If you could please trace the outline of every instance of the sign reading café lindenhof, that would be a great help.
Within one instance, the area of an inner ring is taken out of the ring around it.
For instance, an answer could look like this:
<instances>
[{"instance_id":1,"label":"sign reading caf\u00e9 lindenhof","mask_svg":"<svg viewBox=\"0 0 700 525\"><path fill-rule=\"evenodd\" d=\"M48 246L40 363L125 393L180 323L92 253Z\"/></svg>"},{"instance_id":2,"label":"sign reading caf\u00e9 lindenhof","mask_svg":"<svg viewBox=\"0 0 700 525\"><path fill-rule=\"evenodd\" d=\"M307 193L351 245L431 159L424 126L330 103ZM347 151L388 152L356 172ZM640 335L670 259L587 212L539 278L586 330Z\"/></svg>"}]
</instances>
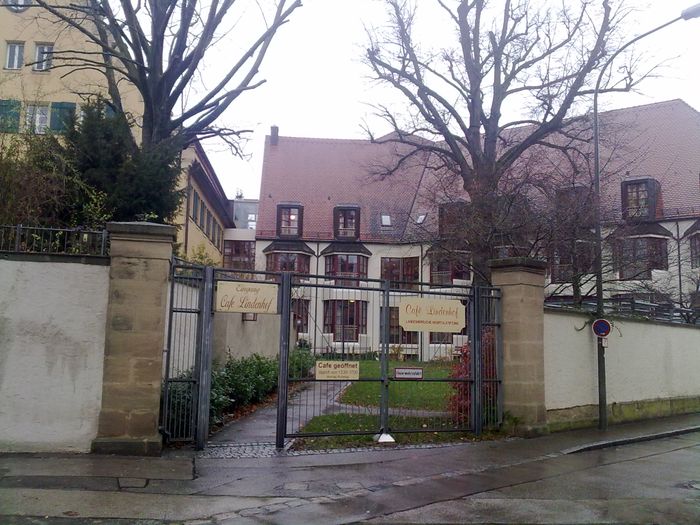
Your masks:
<instances>
[{"instance_id":1,"label":"sign reading caf\u00e9 lindenhof","mask_svg":"<svg viewBox=\"0 0 700 525\"><path fill-rule=\"evenodd\" d=\"M272 314L277 314L278 304L277 298L278 288L278 284L247 282L239 282L219 281L217 285L215 309L216 312L241 313Z\"/></svg>"},{"instance_id":2,"label":"sign reading caf\u00e9 lindenhof","mask_svg":"<svg viewBox=\"0 0 700 525\"><path fill-rule=\"evenodd\" d=\"M465 326L465 306L458 300L450 300L423 298L412 298L404 297L400 299L399 310L399 324L406 331L442 332L455 333L460 332Z\"/></svg>"}]
</instances>

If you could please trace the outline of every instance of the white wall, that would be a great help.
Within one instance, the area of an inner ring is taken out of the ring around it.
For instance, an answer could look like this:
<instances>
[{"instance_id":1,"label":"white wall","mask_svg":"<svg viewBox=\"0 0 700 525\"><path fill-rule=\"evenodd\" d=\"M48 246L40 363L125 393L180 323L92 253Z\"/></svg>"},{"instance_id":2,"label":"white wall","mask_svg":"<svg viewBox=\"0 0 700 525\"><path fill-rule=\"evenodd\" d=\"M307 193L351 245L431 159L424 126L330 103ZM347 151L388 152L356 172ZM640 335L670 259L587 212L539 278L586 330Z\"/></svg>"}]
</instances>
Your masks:
<instances>
[{"instance_id":1,"label":"white wall","mask_svg":"<svg viewBox=\"0 0 700 525\"><path fill-rule=\"evenodd\" d=\"M700 396L700 327L644 321L622 320L614 320L614 326L606 352L607 390L608 403L615 403ZM546 310L544 324L545 380L545 402L547 410L597 404L597 364L595 342L590 327L586 323L588 316L575 313Z\"/></svg>"},{"instance_id":2,"label":"white wall","mask_svg":"<svg viewBox=\"0 0 700 525\"><path fill-rule=\"evenodd\" d=\"M60 262L35 262L0 260L0 451L89 451L91 442L96 437L98 420L101 404L106 314L108 300L109 266Z\"/></svg>"}]
</instances>

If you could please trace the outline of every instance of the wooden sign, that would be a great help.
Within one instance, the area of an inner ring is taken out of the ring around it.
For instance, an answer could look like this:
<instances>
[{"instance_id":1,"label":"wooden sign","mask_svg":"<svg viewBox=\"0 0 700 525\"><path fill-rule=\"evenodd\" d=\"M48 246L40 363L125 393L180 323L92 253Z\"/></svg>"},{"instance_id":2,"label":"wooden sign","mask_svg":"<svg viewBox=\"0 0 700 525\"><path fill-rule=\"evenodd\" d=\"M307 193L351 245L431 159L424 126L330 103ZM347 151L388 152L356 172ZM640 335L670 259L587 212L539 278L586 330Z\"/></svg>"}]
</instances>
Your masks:
<instances>
[{"instance_id":1,"label":"wooden sign","mask_svg":"<svg viewBox=\"0 0 700 525\"><path fill-rule=\"evenodd\" d=\"M458 300L451 300L422 298L404 297L400 299L399 310L399 324L406 331L418 331L435 332L458 333L465 327L465 306Z\"/></svg>"},{"instance_id":2,"label":"wooden sign","mask_svg":"<svg viewBox=\"0 0 700 525\"><path fill-rule=\"evenodd\" d=\"M315 367L315 380L359 380L359 361L317 361Z\"/></svg>"},{"instance_id":3,"label":"wooden sign","mask_svg":"<svg viewBox=\"0 0 700 525\"><path fill-rule=\"evenodd\" d=\"M278 314L278 309L277 298L278 288L278 284L249 282L219 281L217 285L215 308L215 312L270 314Z\"/></svg>"}]
</instances>

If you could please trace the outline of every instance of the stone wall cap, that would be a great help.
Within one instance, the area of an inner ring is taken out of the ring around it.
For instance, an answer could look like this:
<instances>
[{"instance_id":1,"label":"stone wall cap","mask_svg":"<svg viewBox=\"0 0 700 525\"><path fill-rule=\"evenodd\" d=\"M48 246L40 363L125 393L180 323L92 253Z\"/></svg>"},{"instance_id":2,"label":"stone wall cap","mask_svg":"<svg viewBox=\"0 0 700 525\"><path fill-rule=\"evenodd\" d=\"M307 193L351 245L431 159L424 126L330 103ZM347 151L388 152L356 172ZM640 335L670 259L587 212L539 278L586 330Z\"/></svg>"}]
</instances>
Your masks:
<instances>
[{"instance_id":1,"label":"stone wall cap","mask_svg":"<svg viewBox=\"0 0 700 525\"><path fill-rule=\"evenodd\" d=\"M110 234L128 234L148 236L167 237L174 239L176 238L176 226L149 222L107 222L106 228Z\"/></svg>"},{"instance_id":2,"label":"stone wall cap","mask_svg":"<svg viewBox=\"0 0 700 525\"><path fill-rule=\"evenodd\" d=\"M534 271L538 273L545 273L547 266L547 262L537 259L526 257L514 257L510 258L495 259L488 262L489 266L492 270L497 269L515 269L520 268L527 271Z\"/></svg>"}]
</instances>

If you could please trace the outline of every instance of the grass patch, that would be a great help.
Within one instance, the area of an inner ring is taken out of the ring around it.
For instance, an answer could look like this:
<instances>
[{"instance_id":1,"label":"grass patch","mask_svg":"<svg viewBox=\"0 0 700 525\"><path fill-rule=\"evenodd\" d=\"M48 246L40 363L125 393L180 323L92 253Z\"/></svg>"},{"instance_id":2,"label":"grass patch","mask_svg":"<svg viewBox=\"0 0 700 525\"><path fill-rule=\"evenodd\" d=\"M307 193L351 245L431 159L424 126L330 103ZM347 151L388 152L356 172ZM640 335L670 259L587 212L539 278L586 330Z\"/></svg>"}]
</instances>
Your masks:
<instances>
[{"instance_id":1,"label":"grass patch","mask_svg":"<svg viewBox=\"0 0 700 525\"><path fill-rule=\"evenodd\" d=\"M389 406L393 408L400 408L444 411L448 410L448 399L454 391L450 382L398 381L392 381L389 390ZM342 403L360 406L379 406L380 394L380 382L355 382L346 389L340 399ZM433 362L417 363L394 361L389 361L390 376L396 367L410 367L417 366L423 368L423 377L431 379L447 379L452 369L452 362ZM380 363L376 361L360 361L360 378L380 379Z\"/></svg>"},{"instance_id":2,"label":"grass patch","mask_svg":"<svg viewBox=\"0 0 700 525\"><path fill-rule=\"evenodd\" d=\"M309 433L334 431L336 432L361 431L375 432L379 427L379 416L356 414L334 414L314 417L302 430ZM399 445L454 443L496 439L500 434L492 432L484 433L478 437L473 434L465 432L424 432L420 433L399 433L391 434ZM353 435L347 436L309 437L295 439L292 450L316 450L363 447L382 446L375 443L372 435ZM402 428L420 428L425 419L410 417L401 417Z\"/></svg>"}]
</instances>

